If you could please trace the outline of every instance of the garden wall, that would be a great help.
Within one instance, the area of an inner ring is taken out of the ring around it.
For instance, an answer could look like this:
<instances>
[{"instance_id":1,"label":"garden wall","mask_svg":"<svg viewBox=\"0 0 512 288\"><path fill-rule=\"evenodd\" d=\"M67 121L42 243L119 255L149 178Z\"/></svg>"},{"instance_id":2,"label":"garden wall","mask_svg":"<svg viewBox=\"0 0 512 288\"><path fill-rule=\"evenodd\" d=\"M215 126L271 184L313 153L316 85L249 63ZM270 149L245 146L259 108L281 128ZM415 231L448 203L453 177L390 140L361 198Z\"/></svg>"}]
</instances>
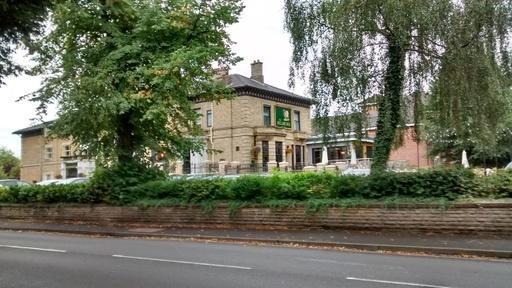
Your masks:
<instances>
[{"instance_id":1,"label":"garden wall","mask_svg":"<svg viewBox=\"0 0 512 288\"><path fill-rule=\"evenodd\" d=\"M165 227L243 228L270 229L319 229L394 230L407 230L458 233L480 233L500 235L512 235L512 203L507 204L460 204L444 209L418 205L408 207L388 208L378 205L361 208L330 208L314 213L307 211L304 207L284 208L243 208L235 211L226 206L220 206L211 211L206 211L200 207L150 207L146 208L132 207L120 207L101 205L47 204L36 205L4 204L0 206L0 220L21 220L39 222L79 223L94 224L123 225Z\"/></svg>"}]
</instances>

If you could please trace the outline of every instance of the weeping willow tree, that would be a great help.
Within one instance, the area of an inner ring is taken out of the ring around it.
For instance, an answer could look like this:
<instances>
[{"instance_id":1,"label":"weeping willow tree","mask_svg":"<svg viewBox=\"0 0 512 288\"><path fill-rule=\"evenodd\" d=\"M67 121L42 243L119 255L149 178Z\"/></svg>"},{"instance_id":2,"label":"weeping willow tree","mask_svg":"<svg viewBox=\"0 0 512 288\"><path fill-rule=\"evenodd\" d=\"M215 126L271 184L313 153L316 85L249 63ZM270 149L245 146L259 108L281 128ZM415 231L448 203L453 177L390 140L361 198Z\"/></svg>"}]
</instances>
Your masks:
<instances>
[{"instance_id":1,"label":"weeping willow tree","mask_svg":"<svg viewBox=\"0 0 512 288\"><path fill-rule=\"evenodd\" d=\"M433 83L439 83L438 89L458 89L463 92L462 86L488 86L500 81L500 76L491 73L472 82L454 80L465 78L466 70L457 70L456 74L446 71L446 65L455 57L453 68L461 64L470 66L476 63L473 58L483 59L497 67L508 67L508 62L510 25L512 5L510 0L463 1L449 0L418 1L413 0L285 0L285 26L291 37L293 52L290 74L291 86L295 77L308 78L311 95L317 100L316 117L324 117L337 111L347 115L361 112L361 104L374 97L378 106L377 132L372 170L377 171L385 169L392 147L407 116L417 122L420 118L414 115L422 101L422 97L432 90ZM463 97L472 97L487 104L465 112L470 115L477 113L480 107L490 108L497 103L488 93L493 93L493 89L480 89L484 94L473 93ZM442 97L461 98L462 93L445 92ZM493 43L478 50L481 43ZM457 56L461 52L472 57ZM447 106L448 111L457 107Z\"/></svg>"},{"instance_id":2,"label":"weeping willow tree","mask_svg":"<svg viewBox=\"0 0 512 288\"><path fill-rule=\"evenodd\" d=\"M511 142L512 138L512 76L510 67L510 47L506 37L510 26L510 16L506 17L493 18L493 10L506 7L488 7L484 14L488 16L475 22L485 33L480 34L470 45L460 48L451 49L444 55L439 73L433 85L425 112L426 138L433 145L432 154L437 155L441 154L446 160L459 160L462 150L467 150L476 164L485 164L486 160L496 163L501 162L505 163L511 160L512 150ZM506 16L506 11L497 11ZM469 33L460 28L461 33ZM468 34L460 37L471 37Z\"/></svg>"}]
</instances>

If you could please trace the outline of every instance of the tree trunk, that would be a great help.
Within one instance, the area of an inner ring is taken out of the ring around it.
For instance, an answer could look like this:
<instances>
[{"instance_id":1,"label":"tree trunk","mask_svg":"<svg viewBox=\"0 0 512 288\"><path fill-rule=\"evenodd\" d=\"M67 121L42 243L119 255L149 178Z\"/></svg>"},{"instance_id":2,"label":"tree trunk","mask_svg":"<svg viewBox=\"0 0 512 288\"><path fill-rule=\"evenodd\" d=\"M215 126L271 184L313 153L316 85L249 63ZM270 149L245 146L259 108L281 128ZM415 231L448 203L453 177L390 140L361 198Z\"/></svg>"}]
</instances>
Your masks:
<instances>
[{"instance_id":1,"label":"tree trunk","mask_svg":"<svg viewBox=\"0 0 512 288\"><path fill-rule=\"evenodd\" d=\"M403 89L404 67L404 50L402 46L395 41L391 40L388 45L388 56L389 60L384 81L384 96L379 99L378 108L377 133L375 141L375 149L372 166L372 173L385 170L391 151L398 125L400 121L401 101L400 102Z\"/></svg>"},{"instance_id":2,"label":"tree trunk","mask_svg":"<svg viewBox=\"0 0 512 288\"><path fill-rule=\"evenodd\" d=\"M120 115L117 130L118 137L117 152L118 163L122 166L128 163L133 162L133 158L135 150L135 141L133 133L134 129L133 123L131 121L131 111L127 111L125 114Z\"/></svg>"}]
</instances>

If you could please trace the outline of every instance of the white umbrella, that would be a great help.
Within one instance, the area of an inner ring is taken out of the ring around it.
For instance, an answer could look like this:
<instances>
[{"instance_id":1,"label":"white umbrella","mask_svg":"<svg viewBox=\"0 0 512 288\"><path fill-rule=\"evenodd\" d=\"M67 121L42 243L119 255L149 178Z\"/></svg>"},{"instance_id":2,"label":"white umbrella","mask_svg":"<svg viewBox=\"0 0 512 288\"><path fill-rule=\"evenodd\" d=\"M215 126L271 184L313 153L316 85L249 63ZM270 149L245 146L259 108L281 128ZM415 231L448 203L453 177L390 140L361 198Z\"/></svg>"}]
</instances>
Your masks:
<instances>
[{"instance_id":1,"label":"white umbrella","mask_svg":"<svg viewBox=\"0 0 512 288\"><path fill-rule=\"evenodd\" d=\"M327 165L329 160L328 159L328 151L326 146L324 146L322 151L322 155L321 164L325 164Z\"/></svg>"},{"instance_id":2,"label":"white umbrella","mask_svg":"<svg viewBox=\"0 0 512 288\"><path fill-rule=\"evenodd\" d=\"M357 157L356 152L352 143L350 146L351 152L350 150L351 155L350 164L353 165L357 165Z\"/></svg>"},{"instance_id":3,"label":"white umbrella","mask_svg":"<svg viewBox=\"0 0 512 288\"><path fill-rule=\"evenodd\" d=\"M462 158L461 163L464 168L469 168L469 164L467 156L467 153L464 149L462 152Z\"/></svg>"}]
</instances>

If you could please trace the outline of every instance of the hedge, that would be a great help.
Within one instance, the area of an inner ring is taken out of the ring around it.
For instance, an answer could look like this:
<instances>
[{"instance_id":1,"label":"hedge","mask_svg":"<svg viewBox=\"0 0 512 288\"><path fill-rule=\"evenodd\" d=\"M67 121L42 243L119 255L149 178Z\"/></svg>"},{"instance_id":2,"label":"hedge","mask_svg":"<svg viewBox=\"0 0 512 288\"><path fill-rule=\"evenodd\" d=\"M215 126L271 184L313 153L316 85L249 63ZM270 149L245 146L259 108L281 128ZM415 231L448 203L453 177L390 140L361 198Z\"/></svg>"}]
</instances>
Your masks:
<instances>
[{"instance_id":1,"label":"hedge","mask_svg":"<svg viewBox=\"0 0 512 288\"><path fill-rule=\"evenodd\" d=\"M207 201L222 201L229 202L238 201L259 203L263 202L287 200L302 201L357 198L364 199L379 199L393 197L416 198L441 198L452 200L462 197L480 197L495 198L512 197L512 171L502 171L490 177L476 177L471 171L462 169L436 169L407 173L386 172L369 176L339 176L333 173L278 173L267 177L261 176L243 176L236 179L215 178L211 179L189 179L145 181L134 178L126 182L114 178L114 183L108 184L109 179L105 174L101 174L103 182L93 179L89 185L61 185L12 187L8 189L0 189L0 202L21 203L36 202L53 203L60 202L83 203L95 203L99 202L120 205L132 204L142 200L169 200L169 202L196 203Z\"/></svg>"}]
</instances>

